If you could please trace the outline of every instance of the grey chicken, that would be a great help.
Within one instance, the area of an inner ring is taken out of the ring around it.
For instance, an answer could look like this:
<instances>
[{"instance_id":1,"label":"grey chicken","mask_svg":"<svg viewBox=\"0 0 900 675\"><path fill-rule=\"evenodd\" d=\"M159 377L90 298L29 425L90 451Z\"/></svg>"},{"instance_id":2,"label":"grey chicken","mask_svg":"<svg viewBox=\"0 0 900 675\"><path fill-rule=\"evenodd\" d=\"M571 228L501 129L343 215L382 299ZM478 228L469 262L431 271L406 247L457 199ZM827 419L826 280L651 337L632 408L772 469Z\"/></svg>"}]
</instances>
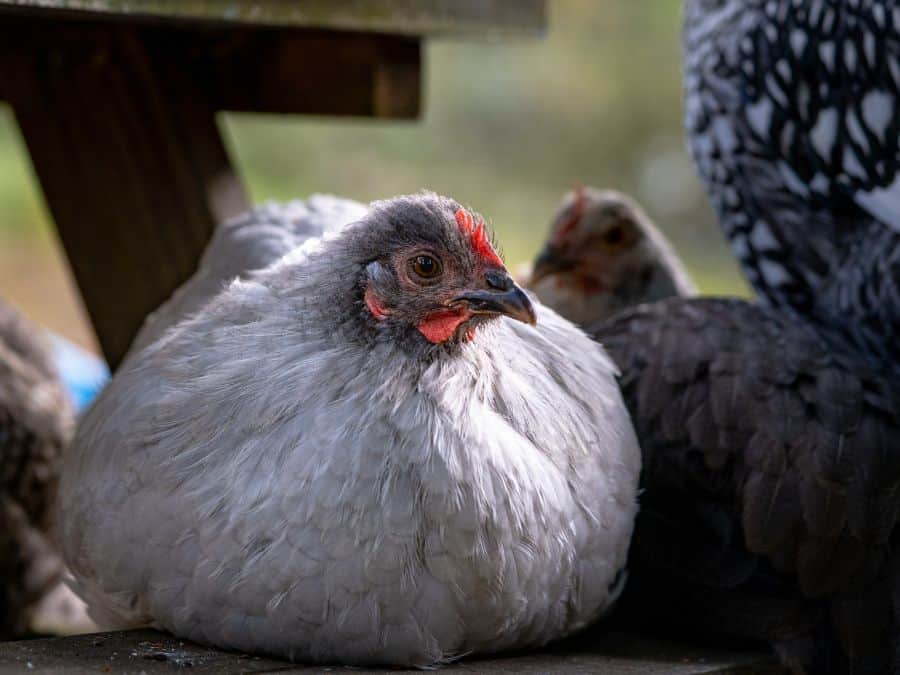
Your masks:
<instances>
[{"instance_id":1,"label":"grey chicken","mask_svg":"<svg viewBox=\"0 0 900 675\"><path fill-rule=\"evenodd\" d=\"M464 655L539 645L578 630L606 612L620 593L635 511L640 452L607 355L575 326L529 298L511 279L479 219L452 200L428 193L361 206L329 200L263 209L223 226L194 278L146 324L141 340L83 420L65 462L59 511L65 556L94 619L107 628L152 624L199 642L304 661L428 666Z\"/></svg>"},{"instance_id":2,"label":"grey chicken","mask_svg":"<svg viewBox=\"0 0 900 675\"><path fill-rule=\"evenodd\" d=\"M585 325L607 317L624 308L673 296L694 296L696 289L685 268L667 240L637 202L620 192L576 185L563 199L553 218L547 242L535 261L527 284L544 302L573 322Z\"/></svg>"},{"instance_id":3,"label":"grey chicken","mask_svg":"<svg viewBox=\"0 0 900 675\"><path fill-rule=\"evenodd\" d=\"M599 314L586 330L605 346L621 370L620 383L641 443L643 461L641 505L629 559L631 573L618 618L640 628L704 638L741 638L771 643L786 664L815 673L893 673L900 643L900 561L896 528L900 502L899 403L883 373L874 373L852 355L841 354L804 320L743 300L676 297L641 305L645 298L630 291L627 296L637 307L611 315ZM606 294L633 287L633 280L607 273ZM594 258L585 248L570 246L571 265L577 268ZM644 267L670 268L669 255L644 258ZM576 299L560 304L561 310L584 303ZM549 284L559 272L550 269L546 279ZM550 238L559 238L555 225Z\"/></svg>"},{"instance_id":4,"label":"grey chicken","mask_svg":"<svg viewBox=\"0 0 900 675\"><path fill-rule=\"evenodd\" d=\"M58 581L62 572L62 561L47 538L51 523L51 506L57 486L62 451L72 433L73 419L70 404L52 363L48 346L40 332L10 305L0 300L0 639L8 639L22 635L27 631L32 613L38 600Z\"/></svg>"},{"instance_id":5,"label":"grey chicken","mask_svg":"<svg viewBox=\"0 0 900 675\"><path fill-rule=\"evenodd\" d=\"M687 0L684 25L685 122L690 148L727 237L748 278L765 301L808 317L816 324L836 329L822 333L842 350L852 349L874 366L900 376L900 121L900 4L892 0Z\"/></svg>"}]
</instances>

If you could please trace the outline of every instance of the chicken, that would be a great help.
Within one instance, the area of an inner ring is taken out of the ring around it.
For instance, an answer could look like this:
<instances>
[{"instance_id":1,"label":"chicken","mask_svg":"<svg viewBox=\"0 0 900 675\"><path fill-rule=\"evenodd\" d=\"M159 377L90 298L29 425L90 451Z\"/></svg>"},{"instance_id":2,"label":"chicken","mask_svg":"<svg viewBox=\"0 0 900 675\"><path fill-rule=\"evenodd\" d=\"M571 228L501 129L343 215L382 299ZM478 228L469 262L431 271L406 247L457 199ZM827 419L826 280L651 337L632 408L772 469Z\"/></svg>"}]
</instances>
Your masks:
<instances>
[{"instance_id":1,"label":"chicken","mask_svg":"<svg viewBox=\"0 0 900 675\"><path fill-rule=\"evenodd\" d=\"M814 673L888 673L900 651L900 591L897 522L900 499L900 415L900 403L884 375L871 371L850 352L841 353L810 324L786 313L738 299L675 297L645 304L642 295L618 290L632 287L632 279L611 272L623 268L608 259L606 294L628 297L635 306L610 316L599 311L594 323L579 315L591 335L604 345L621 370L620 383L641 443L643 465L641 506L629 559L630 577L617 618L635 627L708 639L739 638L770 642L787 665ZM586 268L596 256L585 246L568 245L574 269ZM669 256L644 259L647 269L671 267ZM560 310L587 306L585 297L560 302ZM550 270L544 281L551 286L560 272ZM569 285L568 293L581 293L581 286ZM609 255L600 239L592 244ZM550 238L559 240L559 229L554 226ZM592 297L593 307L605 306Z\"/></svg>"},{"instance_id":2,"label":"chicken","mask_svg":"<svg viewBox=\"0 0 900 675\"><path fill-rule=\"evenodd\" d=\"M65 556L93 617L107 628L154 624L183 637L231 649L272 654L300 661L428 666L469 654L540 645L582 628L610 609L625 581L624 567L635 515L640 452L609 361L599 345L515 286L491 243L482 221L451 199L425 193L371 204L359 220L295 247L302 237L270 250L274 260L256 272L228 269L241 277L218 291L197 284L210 270L215 243L198 274L157 318L160 332L126 360L84 419L66 458L59 509ZM224 227L235 236L217 237L219 255L231 257L229 240L249 246L258 220L299 232L292 210L273 207ZM180 317L176 304L190 297L192 310L167 327L162 316Z\"/></svg>"},{"instance_id":3,"label":"chicken","mask_svg":"<svg viewBox=\"0 0 900 675\"><path fill-rule=\"evenodd\" d=\"M852 348L875 369L900 374L900 117L896 114L900 95L900 5L894 0L686 0L684 28L685 123L690 149L724 231L749 280L765 302L830 328L840 328L838 348Z\"/></svg>"},{"instance_id":4,"label":"chicken","mask_svg":"<svg viewBox=\"0 0 900 675\"><path fill-rule=\"evenodd\" d=\"M696 289L685 268L669 243L639 205L628 196L616 191L576 186L563 200L553 219L547 242L535 261L527 285L548 305L574 323L586 325L607 317L624 308L673 296L694 296Z\"/></svg>"},{"instance_id":5,"label":"chicken","mask_svg":"<svg viewBox=\"0 0 900 675\"><path fill-rule=\"evenodd\" d=\"M62 572L62 561L47 538L51 522L51 505L59 478L60 455L72 432L73 422L71 407L52 364L48 347L39 331L11 306L0 301L0 580L0 640L22 636L27 630L35 605L57 582Z\"/></svg>"}]
</instances>

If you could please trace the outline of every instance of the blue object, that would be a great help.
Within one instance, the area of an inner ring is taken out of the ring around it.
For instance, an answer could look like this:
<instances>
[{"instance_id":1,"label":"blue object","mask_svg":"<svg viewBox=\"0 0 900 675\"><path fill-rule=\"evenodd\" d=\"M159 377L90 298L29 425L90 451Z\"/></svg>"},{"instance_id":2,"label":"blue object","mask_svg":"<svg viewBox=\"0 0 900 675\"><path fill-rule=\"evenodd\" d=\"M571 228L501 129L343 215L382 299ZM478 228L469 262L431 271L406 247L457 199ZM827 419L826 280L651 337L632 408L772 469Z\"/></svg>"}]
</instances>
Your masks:
<instances>
[{"instance_id":1,"label":"blue object","mask_svg":"<svg viewBox=\"0 0 900 675\"><path fill-rule=\"evenodd\" d=\"M77 413L86 409L109 380L110 374L108 367L104 360L61 337L50 333L54 362Z\"/></svg>"}]
</instances>

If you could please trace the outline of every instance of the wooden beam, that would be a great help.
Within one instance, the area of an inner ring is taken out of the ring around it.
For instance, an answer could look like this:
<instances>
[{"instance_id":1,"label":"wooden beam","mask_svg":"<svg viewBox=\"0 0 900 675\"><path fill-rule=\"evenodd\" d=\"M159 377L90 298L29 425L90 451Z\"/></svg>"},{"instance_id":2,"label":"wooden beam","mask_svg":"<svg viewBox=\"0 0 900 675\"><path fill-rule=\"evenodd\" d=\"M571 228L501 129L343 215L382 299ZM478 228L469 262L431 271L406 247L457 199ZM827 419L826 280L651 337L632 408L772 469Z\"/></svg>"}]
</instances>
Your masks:
<instances>
[{"instance_id":1,"label":"wooden beam","mask_svg":"<svg viewBox=\"0 0 900 675\"><path fill-rule=\"evenodd\" d=\"M264 2L257 0L0 0L0 12L46 16L52 18L76 17L146 23L158 22L209 23L233 26L260 26L320 29L401 34L418 36L471 34L475 37L489 36L534 35L542 33L546 26L546 0L289 0L271 0Z\"/></svg>"},{"instance_id":2,"label":"wooden beam","mask_svg":"<svg viewBox=\"0 0 900 675\"><path fill-rule=\"evenodd\" d=\"M140 33L159 71L165 73L167 78L180 78L196 98L209 101L218 109L235 111L398 118L415 118L419 114L421 59L419 39L413 38L340 32L272 29L215 31L145 30Z\"/></svg>"}]
</instances>

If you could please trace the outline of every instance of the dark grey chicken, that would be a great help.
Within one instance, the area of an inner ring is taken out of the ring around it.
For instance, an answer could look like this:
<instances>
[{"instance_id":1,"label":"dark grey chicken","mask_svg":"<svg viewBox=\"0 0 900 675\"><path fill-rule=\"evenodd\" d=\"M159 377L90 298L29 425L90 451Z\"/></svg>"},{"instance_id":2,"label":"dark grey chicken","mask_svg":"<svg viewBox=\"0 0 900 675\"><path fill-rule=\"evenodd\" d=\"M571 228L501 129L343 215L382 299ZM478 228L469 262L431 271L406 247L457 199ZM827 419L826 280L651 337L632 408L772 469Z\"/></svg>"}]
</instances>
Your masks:
<instances>
[{"instance_id":1,"label":"dark grey chicken","mask_svg":"<svg viewBox=\"0 0 900 675\"><path fill-rule=\"evenodd\" d=\"M894 0L687 0L684 31L685 87L685 123L693 155L724 230L750 281L766 302L809 316L814 323L842 327L834 336L840 349L853 348L876 367L900 373L900 118L896 113L900 91L900 5Z\"/></svg>"},{"instance_id":2,"label":"dark grey chicken","mask_svg":"<svg viewBox=\"0 0 900 675\"><path fill-rule=\"evenodd\" d=\"M640 294L622 261L634 256L633 247L611 248L600 239L574 246L581 224L577 222L563 231L555 224L540 264L543 287L555 290L541 299L562 314L586 323L582 307L595 307L596 320L587 331L607 348L621 370L620 383L640 440L643 461L641 505L629 559L631 572L617 617L635 627L691 637L768 641L786 663L816 673L888 673L896 657L898 568L896 527L900 497L900 422L897 401L882 374L873 373L852 355L842 355L806 322L787 313L741 300L675 297L647 304L651 291ZM604 251L603 288L566 283L573 270L587 270L599 251ZM669 245L644 250L641 268L662 275L674 265ZM600 293L641 306L611 315ZM640 231L663 237L647 218ZM555 262L563 250L566 264Z\"/></svg>"},{"instance_id":3,"label":"dark grey chicken","mask_svg":"<svg viewBox=\"0 0 900 675\"><path fill-rule=\"evenodd\" d=\"M41 335L13 308L0 301L0 640L18 636L26 631L33 606L59 578L62 571L61 560L46 538L50 525L51 508L59 476L60 455L72 432L72 415L69 402L62 388Z\"/></svg>"}]
</instances>

